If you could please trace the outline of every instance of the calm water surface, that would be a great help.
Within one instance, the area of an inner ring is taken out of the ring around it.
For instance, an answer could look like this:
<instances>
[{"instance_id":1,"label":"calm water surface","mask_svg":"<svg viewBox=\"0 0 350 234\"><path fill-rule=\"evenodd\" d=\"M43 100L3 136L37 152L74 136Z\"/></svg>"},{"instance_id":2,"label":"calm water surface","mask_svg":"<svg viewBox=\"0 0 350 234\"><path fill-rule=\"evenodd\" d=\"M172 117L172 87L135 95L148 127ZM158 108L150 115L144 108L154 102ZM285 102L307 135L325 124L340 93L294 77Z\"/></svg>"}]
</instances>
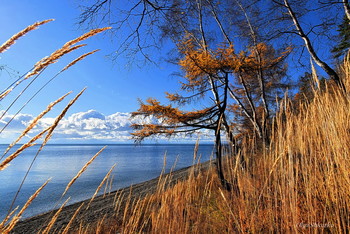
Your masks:
<instances>
[{"instance_id":1,"label":"calm water surface","mask_svg":"<svg viewBox=\"0 0 350 234\"><path fill-rule=\"evenodd\" d=\"M154 144L137 146L131 145L109 145L95 160L70 189L62 201L71 196L69 204L84 200L91 197L102 180L111 167L116 163L116 166L112 174L113 180L112 190L114 190L155 178L160 175L163 167L164 155L166 155L166 172L169 172L176 162L175 169L179 169L193 164L193 157L194 145L175 144L171 145ZM37 158L21 190L14 207L18 206L22 207L25 202L47 179L52 178L49 183L29 207L23 216L25 218L39 214L53 209L59 199L67 184L90 158L104 146L102 145L47 145ZM29 166L39 147L40 146L34 146L21 154L19 157L12 161L10 166L4 170L0 172L0 221L5 217L15 194ZM202 162L209 160L212 154L213 149L213 145L200 145L198 152ZM0 152L4 152L8 145L0 145Z\"/></svg>"}]
</instances>

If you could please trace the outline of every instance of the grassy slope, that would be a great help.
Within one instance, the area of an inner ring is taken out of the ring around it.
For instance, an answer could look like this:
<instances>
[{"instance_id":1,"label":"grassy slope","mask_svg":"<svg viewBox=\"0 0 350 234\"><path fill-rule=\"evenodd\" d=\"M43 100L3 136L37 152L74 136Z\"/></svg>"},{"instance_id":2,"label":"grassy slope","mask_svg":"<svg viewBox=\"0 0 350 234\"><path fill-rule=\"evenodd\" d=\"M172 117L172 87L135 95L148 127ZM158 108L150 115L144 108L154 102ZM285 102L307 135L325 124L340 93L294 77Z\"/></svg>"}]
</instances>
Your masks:
<instances>
[{"instance_id":1,"label":"grassy slope","mask_svg":"<svg viewBox=\"0 0 350 234\"><path fill-rule=\"evenodd\" d=\"M254 233L269 232L321 232L344 233L350 229L350 159L350 111L349 96L329 88L324 92L315 94L315 99L310 104L301 106L299 114L293 114L287 99L281 106L284 111L277 116L270 149L254 153L252 145L246 144L239 154L232 157L227 157L227 167L226 172L232 183L237 180L240 193L231 193L220 189L214 171L212 170L179 183L170 190L159 188L157 193L134 203L129 210L124 212L123 222L114 222L112 217L106 222L100 222L96 227L98 232L108 233L110 229L131 233L144 231L158 233L217 233L250 232ZM348 72L344 71L346 78L350 76ZM348 68L350 65L347 61L344 66ZM241 161L247 162L242 166ZM350 91L350 85L346 85Z\"/></svg>"}]
</instances>

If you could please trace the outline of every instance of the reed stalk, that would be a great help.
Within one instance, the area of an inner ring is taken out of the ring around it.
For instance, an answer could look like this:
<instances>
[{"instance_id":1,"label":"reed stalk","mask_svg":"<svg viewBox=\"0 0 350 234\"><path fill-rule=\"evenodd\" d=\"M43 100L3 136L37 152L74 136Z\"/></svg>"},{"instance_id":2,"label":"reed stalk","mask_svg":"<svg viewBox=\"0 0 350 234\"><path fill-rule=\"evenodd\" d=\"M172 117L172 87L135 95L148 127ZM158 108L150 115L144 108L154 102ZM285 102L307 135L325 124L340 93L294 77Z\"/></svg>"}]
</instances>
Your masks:
<instances>
[{"instance_id":1,"label":"reed stalk","mask_svg":"<svg viewBox=\"0 0 350 234\"><path fill-rule=\"evenodd\" d=\"M23 213L33 201L39 194L42 190L47 184L51 179L48 179L42 186L38 188L34 194L28 199L22 208L12 219L9 224L8 223L4 230L1 232L5 234L10 233L10 232L14 227L20 219Z\"/></svg>"}]
</instances>

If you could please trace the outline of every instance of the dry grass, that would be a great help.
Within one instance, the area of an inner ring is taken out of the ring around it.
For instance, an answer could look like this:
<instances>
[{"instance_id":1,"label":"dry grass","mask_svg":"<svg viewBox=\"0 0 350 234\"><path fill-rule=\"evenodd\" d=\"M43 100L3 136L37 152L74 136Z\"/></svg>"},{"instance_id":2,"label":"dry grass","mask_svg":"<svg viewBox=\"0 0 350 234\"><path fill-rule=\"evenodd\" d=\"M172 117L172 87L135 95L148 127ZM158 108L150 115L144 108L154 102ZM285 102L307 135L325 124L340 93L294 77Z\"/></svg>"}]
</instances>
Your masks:
<instances>
[{"instance_id":1,"label":"dry grass","mask_svg":"<svg viewBox=\"0 0 350 234\"><path fill-rule=\"evenodd\" d=\"M39 194L44 187L46 186L50 179L43 184L43 185L37 189L35 193L28 199L20 211L14 215L9 223L5 225L5 221L0 224L0 230L5 234L10 233L10 232L14 227L18 221L19 221L22 214ZM4 220L8 220L10 217L10 216L14 214L12 211ZM18 208L14 209L17 210L17 209Z\"/></svg>"},{"instance_id":2,"label":"dry grass","mask_svg":"<svg viewBox=\"0 0 350 234\"><path fill-rule=\"evenodd\" d=\"M124 200L123 209L117 208L115 217L104 217L95 224L79 230L85 233L144 233L293 233L297 232L308 233L346 233L350 228L350 144L350 111L349 95L335 89L328 87L326 91L315 93L315 98L312 103L302 105L300 111L296 115L287 99L281 104L281 111L275 119L275 127L272 134L272 141L269 149L254 151L254 144L247 142L237 155L226 157L226 173L231 183L236 183L240 193L227 192L220 187L215 171L211 169L206 172L196 175L192 174L188 180L178 183L168 190L164 185L167 178L163 178L159 184L157 192L143 199L135 200ZM342 68L345 72L344 77L350 77L350 63L348 59ZM345 80L349 87L349 80Z\"/></svg>"},{"instance_id":3,"label":"dry grass","mask_svg":"<svg viewBox=\"0 0 350 234\"><path fill-rule=\"evenodd\" d=\"M42 149L47 143L51 137L54 130L70 108L77 100L81 96L85 89L80 92L63 108L61 113L57 116L52 125L45 129L41 130L37 133L35 127L45 114L51 111L54 106L62 101L70 92L53 102L27 126L14 142L1 154L0 161L0 173L7 168L12 160L19 156L26 149L36 144L39 139L43 138L41 145L30 165L21 183L9 209L8 214L4 220L0 221L0 233L9 233L20 219L23 213L41 191L48 181L39 188L28 200L19 212L18 208L12 209L15 202L25 180L34 163L35 160ZM61 57L86 45L87 44L75 45L75 44L87 39L110 28L93 29L81 36L69 41L50 55L35 63L29 71L21 76L6 88L1 88L0 97L0 101L10 96L10 92L18 91L17 97L10 99L8 106L3 106L4 111L1 112L0 120L2 120L6 113L13 107L14 103L18 103L24 92L28 92L34 82L48 66L58 61ZM44 87L61 73L93 53L97 52L97 50L81 55L70 63L48 81L37 91L32 91L34 94L29 98L9 121L5 122L5 126L1 129L0 134L6 129L11 122L20 112ZM29 32L53 20L45 20L29 26L13 36L7 41L0 46L0 54L4 52L8 49L20 38ZM28 134L35 134L35 136L18 148L14 153L7 155L10 149ZM43 232L50 232L53 225L57 217L63 206L62 206L49 222ZM21 87L20 84L33 76L36 76L21 90L17 90ZM71 182L67 188L78 178L82 172Z\"/></svg>"},{"instance_id":4,"label":"dry grass","mask_svg":"<svg viewBox=\"0 0 350 234\"><path fill-rule=\"evenodd\" d=\"M257 150L253 142L248 140L236 155L226 156L225 172L230 182L238 188L239 193L222 190L213 168L201 173L195 173L195 167L187 180L179 182L171 188L166 186L172 175L160 178L157 192L140 199L132 199L131 193L128 198L122 197L114 197L115 213L103 216L94 223L81 223L76 228L72 224L82 206L75 212L67 226L62 228L62 233L139 233L143 232L160 233L292 233L296 232L309 233L346 233L350 228L350 144L350 111L349 95L329 86L324 92L315 91L314 99L311 103L301 105L297 115L286 98L281 105L281 110L276 117L272 134L270 148ZM73 45L91 35L101 31L97 30L69 42L64 47L34 67L32 74L40 71L39 67L52 63ZM348 58L342 66L344 81L350 91L350 63ZM78 97L80 93L62 112L46 135L45 142L50 138L53 129ZM57 217L55 214L46 226L45 232L50 232ZM1 231L10 231L13 225L12 221L4 227ZM101 189L103 183L107 181L109 172L97 190ZM14 216L13 222L18 222L18 214ZM1 161L4 169L8 162Z\"/></svg>"},{"instance_id":5,"label":"dry grass","mask_svg":"<svg viewBox=\"0 0 350 234\"><path fill-rule=\"evenodd\" d=\"M104 185L107 180L108 182L108 178L110 178L110 176L116 165L115 163L110 169L99 185L95 191L95 192L90 200L86 209L88 209L92 201L94 200L98 193L101 189L103 185ZM106 186L107 188L107 183Z\"/></svg>"},{"instance_id":6,"label":"dry grass","mask_svg":"<svg viewBox=\"0 0 350 234\"><path fill-rule=\"evenodd\" d=\"M14 35L8 40L0 46L0 53L2 53L6 51L11 46L20 38L22 37L29 32L34 30L38 28L38 27L51 21L53 21L53 19L48 19L50 20L46 20L39 22L37 22L27 27L21 31Z\"/></svg>"},{"instance_id":7,"label":"dry grass","mask_svg":"<svg viewBox=\"0 0 350 234\"><path fill-rule=\"evenodd\" d=\"M32 129L36 126L41 118L46 114L51 111L54 106L59 103L67 96L72 92L68 92L68 93L64 95L55 101L49 104L46 109L42 112L35 118L31 121L31 122L16 140L10 144L3 154L4 155L6 155L12 147L16 144Z\"/></svg>"},{"instance_id":8,"label":"dry grass","mask_svg":"<svg viewBox=\"0 0 350 234\"><path fill-rule=\"evenodd\" d=\"M76 175L76 176L71 179L71 180L67 185L63 193L62 194L63 197L69 189L73 184L81 175L88 167L96 158L106 147L106 146L104 147L99 151L86 163L85 164Z\"/></svg>"}]
</instances>

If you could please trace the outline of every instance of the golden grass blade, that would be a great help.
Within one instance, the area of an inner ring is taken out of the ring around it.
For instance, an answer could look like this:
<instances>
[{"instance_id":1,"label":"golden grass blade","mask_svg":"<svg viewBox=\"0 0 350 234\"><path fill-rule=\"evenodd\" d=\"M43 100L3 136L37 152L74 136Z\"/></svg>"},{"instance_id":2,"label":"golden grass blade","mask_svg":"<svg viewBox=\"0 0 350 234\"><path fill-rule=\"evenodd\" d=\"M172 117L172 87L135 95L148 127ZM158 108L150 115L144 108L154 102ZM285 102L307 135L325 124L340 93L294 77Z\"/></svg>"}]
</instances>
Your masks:
<instances>
[{"instance_id":1,"label":"golden grass blade","mask_svg":"<svg viewBox=\"0 0 350 234\"><path fill-rule=\"evenodd\" d=\"M6 96L14 89L10 88L4 92L0 95L0 101L6 97Z\"/></svg>"},{"instance_id":2,"label":"golden grass blade","mask_svg":"<svg viewBox=\"0 0 350 234\"><path fill-rule=\"evenodd\" d=\"M48 19L50 20L46 20L39 22L37 22L27 27L21 31L14 35L8 40L0 46L0 53L2 53L7 50L11 46L21 37L22 37L29 32L34 30L38 28L40 26L49 22L53 21L55 19Z\"/></svg>"},{"instance_id":3,"label":"golden grass blade","mask_svg":"<svg viewBox=\"0 0 350 234\"><path fill-rule=\"evenodd\" d=\"M63 47L69 47L79 42L87 39L97 34L107 30L111 29L111 27L103 27L105 28L93 29L86 33L81 36L77 37L77 38L67 42Z\"/></svg>"},{"instance_id":4,"label":"golden grass blade","mask_svg":"<svg viewBox=\"0 0 350 234\"><path fill-rule=\"evenodd\" d=\"M38 67L41 63L43 63L48 60L49 60L49 58L55 54L58 54L59 52L60 50L60 52L65 51L70 52L85 46L88 44L79 44L81 45L77 45L73 47L66 49L68 48L62 48L62 47L54 52L49 56L47 56L43 58L37 62L35 63L34 67Z\"/></svg>"},{"instance_id":5,"label":"golden grass blade","mask_svg":"<svg viewBox=\"0 0 350 234\"><path fill-rule=\"evenodd\" d=\"M200 138L198 137L195 144L193 156L193 162L194 164L198 156L198 151Z\"/></svg>"},{"instance_id":6,"label":"golden grass blade","mask_svg":"<svg viewBox=\"0 0 350 234\"><path fill-rule=\"evenodd\" d=\"M65 115L69 109L78 99L83 93L86 89L85 87L84 89L77 94L67 105L62 111L58 117L57 117L52 125L49 130L47 135L44 140L40 148L40 151L46 144L51 137L55 128L56 128L61 120Z\"/></svg>"},{"instance_id":7,"label":"golden grass blade","mask_svg":"<svg viewBox=\"0 0 350 234\"><path fill-rule=\"evenodd\" d=\"M107 194L109 195L111 193L114 180L114 176L115 178L114 174L110 179L109 181L109 185L105 187L107 188L108 187L107 191L109 192Z\"/></svg>"},{"instance_id":8,"label":"golden grass blade","mask_svg":"<svg viewBox=\"0 0 350 234\"><path fill-rule=\"evenodd\" d=\"M102 226L103 228L104 224L107 214L105 214L98 222L95 229L96 233L103 233Z\"/></svg>"},{"instance_id":9,"label":"golden grass blade","mask_svg":"<svg viewBox=\"0 0 350 234\"><path fill-rule=\"evenodd\" d=\"M52 228L58 217L58 216L61 212L63 208L67 203L70 199L69 197L61 206L51 219L46 228L40 233L45 234L49 233L49 232Z\"/></svg>"},{"instance_id":10,"label":"golden grass blade","mask_svg":"<svg viewBox=\"0 0 350 234\"><path fill-rule=\"evenodd\" d=\"M62 101L67 96L72 92L68 92L68 93L64 95L55 101L49 104L46 109L37 116L27 127L21 134L14 142L10 144L3 154L4 155L16 144L32 129L34 128L42 117L50 111L51 111L54 106Z\"/></svg>"},{"instance_id":11,"label":"golden grass blade","mask_svg":"<svg viewBox=\"0 0 350 234\"><path fill-rule=\"evenodd\" d=\"M224 200L224 201L227 206L227 208L229 212L232 217L233 221L234 219L237 225L238 228L239 226L239 222L234 214L234 213L230 205L228 200L225 196L222 190L221 189L220 187L219 190L221 196ZM241 229L240 231L242 231Z\"/></svg>"},{"instance_id":12,"label":"golden grass blade","mask_svg":"<svg viewBox=\"0 0 350 234\"><path fill-rule=\"evenodd\" d=\"M65 195L68 190L73 184L81 175L87 168L96 158L107 146L105 146L93 156L81 169L76 175L76 176L71 179L71 180L67 185L62 195L63 196Z\"/></svg>"},{"instance_id":13,"label":"golden grass blade","mask_svg":"<svg viewBox=\"0 0 350 234\"><path fill-rule=\"evenodd\" d=\"M0 231L4 229L3 228L6 223L11 217L19 208L19 206L18 206L10 212L3 220L0 224Z\"/></svg>"},{"instance_id":14,"label":"golden grass blade","mask_svg":"<svg viewBox=\"0 0 350 234\"><path fill-rule=\"evenodd\" d=\"M90 52L84 54L80 56L76 59L74 60L62 69L61 72L65 71L66 70L70 67L74 65L78 62L82 60L88 56L95 53L96 52L100 50L98 49L96 50L94 50Z\"/></svg>"},{"instance_id":15,"label":"golden grass blade","mask_svg":"<svg viewBox=\"0 0 350 234\"><path fill-rule=\"evenodd\" d=\"M90 200L86 209L88 209L91 203L95 198L97 194L98 193L105 182L109 177L111 173L116 165L117 164L114 164L103 179L102 181L96 190L94 194Z\"/></svg>"},{"instance_id":16,"label":"golden grass blade","mask_svg":"<svg viewBox=\"0 0 350 234\"><path fill-rule=\"evenodd\" d=\"M5 230L2 232L5 234L5 233L9 233L12 230L19 220L23 213L37 196L38 196L41 191L48 183L51 179L50 177L40 188L39 187L36 191L27 201L20 211L19 212L19 213L14 216L11 221L7 226Z\"/></svg>"},{"instance_id":17,"label":"golden grass blade","mask_svg":"<svg viewBox=\"0 0 350 234\"><path fill-rule=\"evenodd\" d=\"M85 44L81 45L77 45L73 47L70 47L77 43L87 39L95 35L111 28L112 27L106 27L104 28L90 30L88 33L86 33L81 36L66 43L59 49L54 52L49 56L45 58L40 61L35 65L34 69L25 76L24 80L38 73L49 65L56 62L60 58L64 55L73 51L83 46L85 46Z\"/></svg>"},{"instance_id":18,"label":"golden grass blade","mask_svg":"<svg viewBox=\"0 0 350 234\"><path fill-rule=\"evenodd\" d=\"M71 218L69 222L64 229L61 234L67 234L69 230L69 229L73 222L76 217L83 206L84 205L84 201L76 210Z\"/></svg>"},{"instance_id":19,"label":"golden grass blade","mask_svg":"<svg viewBox=\"0 0 350 234\"><path fill-rule=\"evenodd\" d=\"M48 131L52 128L50 127L41 132L35 136L28 142L22 145L22 146L0 163L0 171L5 169L11 161L21 154L25 149L35 145L35 144L32 143L34 142L40 138Z\"/></svg>"},{"instance_id":20,"label":"golden grass blade","mask_svg":"<svg viewBox=\"0 0 350 234\"><path fill-rule=\"evenodd\" d=\"M51 64L56 63L60 58L66 54L67 54L84 46L86 46L86 44L80 44L82 45L77 45L73 47L63 47L59 49L54 52L49 56L45 57L35 64L33 70L29 72L25 75L24 79L17 82L16 85L17 86L18 85L25 80L33 76L38 74Z\"/></svg>"}]
</instances>

